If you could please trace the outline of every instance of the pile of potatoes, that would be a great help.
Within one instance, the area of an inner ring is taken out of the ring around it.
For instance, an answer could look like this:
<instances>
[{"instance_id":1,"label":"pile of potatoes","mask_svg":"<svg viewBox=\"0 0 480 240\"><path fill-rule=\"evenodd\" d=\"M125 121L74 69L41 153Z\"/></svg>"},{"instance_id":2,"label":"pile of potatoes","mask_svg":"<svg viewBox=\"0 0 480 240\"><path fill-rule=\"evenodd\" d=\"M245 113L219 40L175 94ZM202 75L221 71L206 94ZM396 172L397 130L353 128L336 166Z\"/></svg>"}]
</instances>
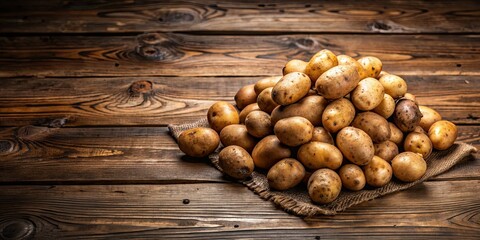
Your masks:
<instances>
[{"instance_id":1,"label":"pile of potatoes","mask_svg":"<svg viewBox=\"0 0 480 240\"><path fill-rule=\"evenodd\" d=\"M427 167L424 159L430 155L433 149L444 150L452 146L457 137L457 127L452 123L442 119L441 115L431 108L418 104L414 95L407 92L407 84L401 77L382 71L382 63L377 57L369 56L356 60L346 55L337 55L326 49L318 52L308 61L290 60L283 69L283 77L265 78L254 84L242 87L235 96L236 107L228 102L217 102L209 108L207 118L211 128L196 128L184 131L179 138L179 147L185 154L195 157L204 157L215 151L221 141L224 147L219 154L219 164L227 175L237 179L244 179L250 176L254 169L266 172L269 186L277 190L286 190L306 182L309 197L318 204L330 203L338 197L342 188L354 191L362 190L367 184L371 187L381 187L390 182L393 176L400 181L411 182L418 180L425 174Z\"/></svg>"}]
</instances>

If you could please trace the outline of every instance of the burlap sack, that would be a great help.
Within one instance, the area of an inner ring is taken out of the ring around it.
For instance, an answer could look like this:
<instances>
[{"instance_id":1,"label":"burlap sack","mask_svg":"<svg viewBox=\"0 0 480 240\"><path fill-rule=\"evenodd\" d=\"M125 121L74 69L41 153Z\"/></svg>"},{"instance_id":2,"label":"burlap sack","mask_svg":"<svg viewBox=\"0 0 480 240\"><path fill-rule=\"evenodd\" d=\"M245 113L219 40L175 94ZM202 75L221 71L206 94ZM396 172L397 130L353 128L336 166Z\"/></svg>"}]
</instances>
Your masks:
<instances>
[{"instance_id":1,"label":"burlap sack","mask_svg":"<svg viewBox=\"0 0 480 240\"><path fill-rule=\"evenodd\" d=\"M476 148L470 145L463 143L457 143L449 149L444 151L434 151L426 160L428 167L426 173L420 180L410 183L403 183L394 179L384 187L378 188L368 188L360 191L354 192L343 189L338 198L330 204L322 205L315 204L310 200L305 186L299 186L290 190L281 192L270 189L265 175L255 170L250 179L243 181L239 181L262 198L273 202L289 213L301 216L309 216L322 214L325 215L333 215L350 207L375 198L409 188L439 174L443 173L467 157L473 152L476 152ZM182 131L195 127L209 127L206 118L193 123L178 125L169 125L168 127L172 135L176 140ZM220 146L217 151L209 156L210 161L218 170L222 171L218 164L218 153L222 147Z\"/></svg>"}]
</instances>

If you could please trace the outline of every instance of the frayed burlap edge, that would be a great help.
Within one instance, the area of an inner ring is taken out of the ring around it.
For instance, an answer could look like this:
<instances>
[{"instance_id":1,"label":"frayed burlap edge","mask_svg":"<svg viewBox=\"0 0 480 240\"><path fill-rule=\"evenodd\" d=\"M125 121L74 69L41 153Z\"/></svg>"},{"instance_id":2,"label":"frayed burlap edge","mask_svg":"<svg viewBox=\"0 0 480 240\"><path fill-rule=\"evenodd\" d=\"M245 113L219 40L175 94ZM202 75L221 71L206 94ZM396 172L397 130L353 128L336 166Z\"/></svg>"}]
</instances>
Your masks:
<instances>
[{"instance_id":1,"label":"frayed burlap edge","mask_svg":"<svg viewBox=\"0 0 480 240\"><path fill-rule=\"evenodd\" d=\"M472 153L477 151L475 147L464 143L456 143L450 148L443 151L434 151L426 160L428 166L426 174L420 180L410 183L405 183L393 180L383 187L379 188L366 189L355 192L343 190L337 199L331 203L324 205L318 205L313 203L309 198L305 186L298 186L293 189L281 192L273 190L269 188L266 176L258 171L254 171L250 178L240 182L262 198L273 202L287 212L300 216L327 215L333 215L355 205L371 200L375 198L406 189L423 182L446 171L464 159ZM171 135L177 140L182 131L196 127L208 127L207 119L204 118L195 122L185 124L168 126ZM218 163L218 153L223 146L220 146L215 152L209 156L210 161L219 171L223 172Z\"/></svg>"}]
</instances>

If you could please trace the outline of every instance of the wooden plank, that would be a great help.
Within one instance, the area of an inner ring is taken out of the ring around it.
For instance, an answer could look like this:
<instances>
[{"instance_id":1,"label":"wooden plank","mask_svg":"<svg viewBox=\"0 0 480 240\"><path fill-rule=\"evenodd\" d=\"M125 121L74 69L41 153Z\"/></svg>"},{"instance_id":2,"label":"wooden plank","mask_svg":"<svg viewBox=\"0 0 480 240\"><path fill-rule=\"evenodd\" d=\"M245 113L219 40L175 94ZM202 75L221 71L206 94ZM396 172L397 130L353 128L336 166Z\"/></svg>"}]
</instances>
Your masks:
<instances>
[{"instance_id":1,"label":"wooden plank","mask_svg":"<svg viewBox=\"0 0 480 240\"><path fill-rule=\"evenodd\" d=\"M270 239L277 236L290 239L369 238L383 239L392 238L478 239L480 232L480 203L478 195L480 183L479 179L469 181L437 182L428 182L407 190L363 203L335 216L321 216L302 219L284 212L267 201L262 200L246 188L237 184L220 184L216 183L204 184L144 185L50 186L3 186L0 195L0 233L11 236L26 235L41 239L91 239L122 238L149 239L153 238L184 239L198 239L253 238Z\"/></svg>"},{"instance_id":2,"label":"wooden plank","mask_svg":"<svg viewBox=\"0 0 480 240\"><path fill-rule=\"evenodd\" d=\"M17 33L61 33L115 33L157 31L212 31L269 33L276 32L333 32L386 33L468 33L480 31L480 26L478 22L480 6L475 0L431 2L433 1L363 1L361 5L353 1L331 1L327 2L309 1L295 2L284 0L269 1L260 3L256 1L176 1L90 1L86 2L57 0L53 1L37 1L31 0L22 2L2 1L0 5L0 32Z\"/></svg>"},{"instance_id":3,"label":"wooden plank","mask_svg":"<svg viewBox=\"0 0 480 240\"><path fill-rule=\"evenodd\" d=\"M154 33L137 36L68 36L0 37L0 77L37 76L37 77L60 76L141 76L262 76L277 75L288 60L295 58L307 60L317 51L327 48L339 54L344 53L357 57L371 55L379 57L384 63L384 69L399 75L480 75L480 46L479 35L367 35L343 34L258 36L165 34Z\"/></svg>"},{"instance_id":4,"label":"wooden plank","mask_svg":"<svg viewBox=\"0 0 480 240\"><path fill-rule=\"evenodd\" d=\"M219 100L233 102L233 95L243 86L257 81L263 77L198 77L194 78L184 77L135 78L131 77L124 78L14 78L2 79L2 87L0 91L0 126L10 126L41 125L53 119L65 119L64 126L106 126L119 125L126 126L151 125L155 126L193 121L205 116L208 109L213 103ZM475 76L405 76L410 91L417 96L420 103L434 108L440 112L444 118L459 124L480 124L480 94L478 90L480 86L480 79Z\"/></svg>"},{"instance_id":5,"label":"wooden plank","mask_svg":"<svg viewBox=\"0 0 480 240\"><path fill-rule=\"evenodd\" d=\"M0 183L71 183L103 183L114 184L200 182L221 182L228 181L205 159L194 159L184 156L164 127L92 128L56 128L28 126L24 127L3 129L0 133ZM466 162L457 166L452 170L437 177L436 180L480 179L480 154L478 153ZM469 143L480 149L480 125L459 126L459 141Z\"/></svg>"}]
</instances>

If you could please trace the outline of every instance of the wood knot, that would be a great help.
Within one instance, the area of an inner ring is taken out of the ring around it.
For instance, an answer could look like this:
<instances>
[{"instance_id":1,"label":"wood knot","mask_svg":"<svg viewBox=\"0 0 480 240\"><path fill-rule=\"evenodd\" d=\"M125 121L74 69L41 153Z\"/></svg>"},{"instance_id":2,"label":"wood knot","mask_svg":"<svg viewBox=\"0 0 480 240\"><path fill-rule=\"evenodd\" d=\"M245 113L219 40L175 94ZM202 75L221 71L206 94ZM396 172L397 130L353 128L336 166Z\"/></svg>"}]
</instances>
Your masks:
<instances>
[{"instance_id":1,"label":"wood knot","mask_svg":"<svg viewBox=\"0 0 480 240\"><path fill-rule=\"evenodd\" d=\"M27 239L31 238L33 233L35 229L35 225L30 220L22 219L14 219L16 220L11 220L4 222L0 224L0 239Z\"/></svg>"},{"instance_id":2,"label":"wood knot","mask_svg":"<svg viewBox=\"0 0 480 240\"><path fill-rule=\"evenodd\" d=\"M196 21L197 17L194 14L194 13L179 9L178 10L174 10L166 11L162 12L158 17L158 21L162 23L180 23L178 24L185 23L190 23Z\"/></svg>"},{"instance_id":3,"label":"wood knot","mask_svg":"<svg viewBox=\"0 0 480 240\"><path fill-rule=\"evenodd\" d=\"M130 92L135 94L146 93L151 92L153 88L153 84L151 81L147 81L143 80L145 81L138 81L133 83L130 87Z\"/></svg>"},{"instance_id":4,"label":"wood knot","mask_svg":"<svg viewBox=\"0 0 480 240\"><path fill-rule=\"evenodd\" d=\"M137 54L145 59L152 60L165 61L169 61L177 59L183 57L184 53L178 50L177 46L178 46L176 39L172 36L169 36L165 34L155 33L147 33L141 35L137 37L138 45L135 50Z\"/></svg>"},{"instance_id":5,"label":"wood knot","mask_svg":"<svg viewBox=\"0 0 480 240\"><path fill-rule=\"evenodd\" d=\"M137 37L137 41L141 44L143 43L144 44L153 45L158 44L169 40L163 35L159 33L144 33L146 34L142 34Z\"/></svg>"},{"instance_id":6,"label":"wood knot","mask_svg":"<svg viewBox=\"0 0 480 240\"><path fill-rule=\"evenodd\" d=\"M7 140L0 140L0 153L7 153L13 151L14 147L14 144L11 142Z\"/></svg>"}]
</instances>

